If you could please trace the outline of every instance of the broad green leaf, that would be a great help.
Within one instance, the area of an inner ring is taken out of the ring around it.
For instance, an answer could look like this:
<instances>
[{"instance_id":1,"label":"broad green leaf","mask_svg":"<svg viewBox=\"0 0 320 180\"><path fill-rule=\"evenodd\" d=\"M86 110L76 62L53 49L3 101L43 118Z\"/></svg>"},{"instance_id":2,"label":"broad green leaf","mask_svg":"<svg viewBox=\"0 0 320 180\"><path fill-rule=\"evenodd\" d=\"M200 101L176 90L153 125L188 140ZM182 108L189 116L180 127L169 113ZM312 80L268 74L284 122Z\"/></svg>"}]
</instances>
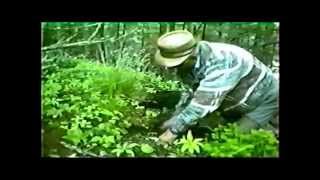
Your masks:
<instances>
[{"instance_id":1,"label":"broad green leaf","mask_svg":"<svg viewBox=\"0 0 320 180\"><path fill-rule=\"evenodd\" d=\"M118 158L120 155L123 151L120 149L115 149L111 151L111 153L115 153Z\"/></svg>"},{"instance_id":2,"label":"broad green leaf","mask_svg":"<svg viewBox=\"0 0 320 180\"><path fill-rule=\"evenodd\" d=\"M76 145L80 143L81 139L84 138L84 135L82 131L80 130L82 129L77 128L73 128L69 130L68 130L66 135L63 138L71 141Z\"/></svg>"},{"instance_id":3,"label":"broad green leaf","mask_svg":"<svg viewBox=\"0 0 320 180\"><path fill-rule=\"evenodd\" d=\"M126 150L126 153L130 155L132 157L134 157L135 156L133 151L131 150Z\"/></svg>"},{"instance_id":4,"label":"broad green leaf","mask_svg":"<svg viewBox=\"0 0 320 180\"><path fill-rule=\"evenodd\" d=\"M98 128L101 129L105 129L106 125L103 123L102 123L98 125Z\"/></svg>"},{"instance_id":5,"label":"broad green leaf","mask_svg":"<svg viewBox=\"0 0 320 180\"><path fill-rule=\"evenodd\" d=\"M123 148L127 148L128 144L128 142L125 142L122 146Z\"/></svg>"},{"instance_id":6,"label":"broad green leaf","mask_svg":"<svg viewBox=\"0 0 320 180\"><path fill-rule=\"evenodd\" d=\"M192 148L188 148L189 153L193 154L194 153L194 149Z\"/></svg>"},{"instance_id":7,"label":"broad green leaf","mask_svg":"<svg viewBox=\"0 0 320 180\"><path fill-rule=\"evenodd\" d=\"M123 134L127 134L129 132L125 129L120 129L120 132Z\"/></svg>"},{"instance_id":8,"label":"broad green leaf","mask_svg":"<svg viewBox=\"0 0 320 180\"><path fill-rule=\"evenodd\" d=\"M100 113L107 115L107 116L111 116L111 117L115 115L110 111L108 110L104 110Z\"/></svg>"},{"instance_id":9,"label":"broad green leaf","mask_svg":"<svg viewBox=\"0 0 320 180\"><path fill-rule=\"evenodd\" d=\"M123 151L118 151L116 154L117 157L120 157L120 155L122 152Z\"/></svg>"},{"instance_id":10,"label":"broad green leaf","mask_svg":"<svg viewBox=\"0 0 320 180\"><path fill-rule=\"evenodd\" d=\"M185 152L187 149L188 148L187 145L184 144L181 149L182 152Z\"/></svg>"},{"instance_id":11,"label":"broad green leaf","mask_svg":"<svg viewBox=\"0 0 320 180\"><path fill-rule=\"evenodd\" d=\"M154 150L150 145L146 144L142 144L141 147L141 151L147 154L149 154L153 152Z\"/></svg>"},{"instance_id":12,"label":"broad green leaf","mask_svg":"<svg viewBox=\"0 0 320 180\"><path fill-rule=\"evenodd\" d=\"M104 151L100 151L100 156L103 156L108 154Z\"/></svg>"},{"instance_id":13,"label":"broad green leaf","mask_svg":"<svg viewBox=\"0 0 320 180\"><path fill-rule=\"evenodd\" d=\"M91 141L92 142L98 142L102 139L100 138L102 137L96 136L92 138Z\"/></svg>"},{"instance_id":14,"label":"broad green leaf","mask_svg":"<svg viewBox=\"0 0 320 180\"><path fill-rule=\"evenodd\" d=\"M111 150L111 153L115 153L119 151L119 149L115 149Z\"/></svg>"},{"instance_id":15,"label":"broad green leaf","mask_svg":"<svg viewBox=\"0 0 320 180\"><path fill-rule=\"evenodd\" d=\"M132 143L130 144L126 147L131 148L132 148L136 146L138 146L138 144L136 143Z\"/></svg>"},{"instance_id":16,"label":"broad green leaf","mask_svg":"<svg viewBox=\"0 0 320 180\"><path fill-rule=\"evenodd\" d=\"M189 130L187 136L187 140L193 140L193 136L192 135L191 130Z\"/></svg>"},{"instance_id":17,"label":"broad green leaf","mask_svg":"<svg viewBox=\"0 0 320 180\"><path fill-rule=\"evenodd\" d=\"M184 144L188 142L185 136L183 136L177 144Z\"/></svg>"},{"instance_id":18,"label":"broad green leaf","mask_svg":"<svg viewBox=\"0 0 320 180\"><path fill-rule=\"evenodd\" d=\"M104 146L102 147L109 148L111 144L107 143L105 143L101 145Z\"/></svg>"},{"instance_id":19,"label":"broad green leaf","mask_svg":"<svg viewBox=\"0 0 320 180\"><path fill-rule=\"evenodd\" d=\"M116 120L112 119L108 121L112 124L116 124Z\"/></svg>"},{"instance_id":20,"label":"broad green leaf","mask_svg":"<svg viewBox=\"0 0 320 180\"><path fill-rule=\"evenodd\" d=\"M120 120L120 118L116 116L114 116L110 119L115 121Z\"/></svg>"},{"instance_id":21,"label":"broad green leaf","mask_svg":"<svg viewBox=\"0 0 320 180\"><path fill-rule=\"evenodd\" d=\"M121 118L125 116L120 112L116 110L117 111L113 111L114 113L115 114L120 116Z\"/></svg>"},{"instance_id":22,"label":"broad green leaf","mask_svg":"<svg viewBox=\"0 0 320 180\"><path fill-rule=\"evenodd\" d=\"M195 148L194 148L197 153L200 153L200 149L199 146L195 146Z\"/></svg>"},{"instance_id":23,"label":"broad green leaf","mask_svg":"<svg viewBox=\"0 0 320 180\"><path fill-rule=\"evenodd\" d=\"M110 143L115 143L115 137L113 136L105 136L105 135L101 138L103 138L104 142L109 144Z\"/></svg>"},{"instance_id":24,"label":"broad green leaf","mask_svg":"<svg viewBox=\"0 0 320 180\"><path fill-rule=\"evenodd\" d=\"M197 145L198 144L202 141L204 140L200 138L196 138L197 139L194 139L193 143L194 141Z\"/></svg>"}]
</instances>

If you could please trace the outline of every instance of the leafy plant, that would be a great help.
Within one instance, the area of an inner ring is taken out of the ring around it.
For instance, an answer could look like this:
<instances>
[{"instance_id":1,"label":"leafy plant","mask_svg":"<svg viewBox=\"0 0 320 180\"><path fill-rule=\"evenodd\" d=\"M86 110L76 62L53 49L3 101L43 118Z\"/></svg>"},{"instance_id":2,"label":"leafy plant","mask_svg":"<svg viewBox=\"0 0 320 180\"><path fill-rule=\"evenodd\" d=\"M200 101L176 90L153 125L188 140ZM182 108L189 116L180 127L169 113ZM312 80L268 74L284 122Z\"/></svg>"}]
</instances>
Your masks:
<instances>
[{"instance_id":1,"label":"leafy plant","mask_svg":"<svg viewBox=\"0 0 320 180\"><path fill-rule=\"evenodd\" d=\"M69 130L68 130L66 135L63 138L70 141L75 145L78 145L83 138L85 138L85 136L82 130L79 128L75 126L73 127Z\"/></svg>"},{"instance_id":2,"label":"leafy plant","mask_svg":"<svg viewBox=\"0 0 320 180\"><path fill-rule=\"evenodd\" d=\"M193 138L191 130L189 130L186 137L184 135L181 139L176 142L177 145L181 145L181 147L180 151L183 153L187 151L189 154L193 154L194 152L199 153L200 153L200 147L201 147L204 145L200 142L204 139L198 138Z\"/></svg>"},{"instance_id":3,"label":"leafy plant","mask_svg":"<svg viewBox=\"0 0 320 180\"><path fill-rule=\"evenodd\" d=\"M183 90L184 86L175 81L168 81L153 73L140 73L129 70L108 67L84 60L71 60L64 65L65 60L58 63L56 59L47 63L49 68L50 63L57 63L53 66L45 72L42 84L42 117L45 128L53 129L57 128L62 130L65 134L58 140L64 143L75 147L81 152L104 155L129 156L143 155L150 156L169 156L173 157L186 156L196 156L201 155L215 157L249 157L253 156L262 157L277 156L278 150L278 142L271 132L260 130L254 130L247 134L240 133L235 125L221 126L213 130L210 137L198 138L194 138L191 131L188 131L187 135L175 141L175 145L170 145L164 146L160 144L158 138L145 139L151 129L152 125L158 121L160 110L141 106L140 102L146 100L159 91L176 91ZM133 140L129 140L132 135L131 129L137 127L146 131L137 132L137 139ZM150 137L158 136L158 134L152 134Z\"/></svg>"},{"instance_id":4,"label":"leafy plant","mask_svg":"<svg viewBox=\"0 0 320 180\"><path fill-rule=\"evenodd\" d=\"M92 138L90 142L94 143L98 143L103 145L102 146L105 148L109 148L114 142L115 144L115 137L113 136L108 136L104 135L102 136L96 136Z\"/></svg>"},{"instance_id":5,"label":"leafy plant","mask_svg":"<svg viewBox=\"0 0 320 180\"><path fill-rule=\"evenodd\" d=\"M215 129L211 135L211 139L207 140L204 144L203 149L205 154L214 157L272 157L277 156L278 152L278 141L271 131L264 130L260 129L258 130L253 130L249 133L241 133L235 124L230 124L226 126L221 126Z\"/></svg>"},{"instance_id":6,"label":"leafy plant","mask_svg":"<svg viewBox=\"0 0 320 180\"><path fill-rule=\"evenodd\" d=\"M139 145L136 143L132 143L130 144L127 142L123 143L122 145L118 144L117 144L116 148L111 151L111 153L117 154L115 155L118 157L120 157L120 155L125 154L130 155L132 157L136 156L135 155L133 150L132 149L137 146Z\"/></svg>"},{"instance_id":7,"label":"leafy plant","mask_svg":"<svg viewBox=\"0 0 320 180\"><path fill-rule=\"evenodd\" d=\"M57 63L54 70L46 72L46 79L43 79L42 110L43 120L48 128L59 128L64 129L66 133L62 139L66 143L70 143L87 152L87 150L109 154L116 144L123 143L122 138L128 133L128 129L132 126L143 127L147 129L159 114L159 110L148 109L139 105L139 101L149 97L145 95L146 89L144 86L144 78L150 76L145 74L133 72L133 71L107 67L84 60L75 60L75 63L69 63L69 66L63 65L63 60L61 63ZM167 84L163 80L158 78L158 82L149 86L155 89L168 88L158 84ZM143 145L143 152L148 153L152 150L147 145ZM56 61L52 61L49 63L56 63ZM158 77L152 76L153 79Z\"/></svg>"},{"instance_id":8,"label":"leafy plant","mask_svg":"<svg viewBox=\"0 0 320 180\"><path fill-rule=\"evenodd\" d=\"M140 147L142 148L140 148L143 153L148 154L152 154L150 153L154 152L154 150L150 145L146 144L142 144Z\"/></svg>"}]
</instances>

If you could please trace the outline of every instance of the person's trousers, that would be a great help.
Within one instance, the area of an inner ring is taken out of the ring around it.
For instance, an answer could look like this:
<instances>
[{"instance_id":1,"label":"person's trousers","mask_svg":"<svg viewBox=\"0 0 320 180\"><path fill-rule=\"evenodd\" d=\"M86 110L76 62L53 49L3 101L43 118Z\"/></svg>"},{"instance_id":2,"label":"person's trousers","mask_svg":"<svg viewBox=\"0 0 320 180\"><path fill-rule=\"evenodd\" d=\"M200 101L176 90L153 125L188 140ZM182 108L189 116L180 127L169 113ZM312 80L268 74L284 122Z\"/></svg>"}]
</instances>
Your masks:
<instances>
[{"instance_id":1,"label":"person's trousers","mask_svg":"<svg viewBox=\"0 0 320 180\"><path fill-rule=\"evenodd\" d=\"M263 103L259 105L259 106L252 111L246 114L238 121L240 128L244 131L246 131L255 128L261 128L273 131L275 133L278 135L279 131L279 117L278 119L279 113L279 80L275 79L269 91L265 93L263 97L264 99Z\"/></svg>"}]
</instances>

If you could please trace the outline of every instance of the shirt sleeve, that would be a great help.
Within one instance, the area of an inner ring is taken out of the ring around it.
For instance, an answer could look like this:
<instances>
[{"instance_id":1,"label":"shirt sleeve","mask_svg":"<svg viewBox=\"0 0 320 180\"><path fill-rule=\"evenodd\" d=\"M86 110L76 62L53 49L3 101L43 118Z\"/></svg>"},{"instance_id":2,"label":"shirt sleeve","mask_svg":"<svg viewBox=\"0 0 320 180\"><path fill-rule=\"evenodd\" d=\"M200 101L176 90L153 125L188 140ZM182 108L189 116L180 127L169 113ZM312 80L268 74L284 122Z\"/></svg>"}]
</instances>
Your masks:
<instances>
[{"instance_id":1,"label":"shirt sleeve","mask_svg":"<svg viewBox=\"0 0 320 180\"><path fill-rule=\"evenodd\" d=\"M173 116L175 116L179 114L184 108L187 104L188 106L188 100L189 102L192 97L192 93L193 94L192 90L190 88L188 89L182 93L179 101L176 105L175 108L176 109L174 113L173 112Z\"/></svg>"},{"instance_id":2,"label":"shirt sleeve","mask_svg":"<svg viewBox=\"0 0 320 180\"><path fill-rule=\"evenodd\" d=\"M197 123L197 120L205 116L210 112L212 112L219 108L227 93L231 91L239 82L243 73L242 66L243 60L235 58L228 58L228 56L223 56L226 58L212 60L213 63L205 69L204 78L200 82L199 87L195 91L192 99L188 105L177 115L175 121L170 128L171 131L176 134L184 132L188 127Z\"/></svg>"}]
</instances>

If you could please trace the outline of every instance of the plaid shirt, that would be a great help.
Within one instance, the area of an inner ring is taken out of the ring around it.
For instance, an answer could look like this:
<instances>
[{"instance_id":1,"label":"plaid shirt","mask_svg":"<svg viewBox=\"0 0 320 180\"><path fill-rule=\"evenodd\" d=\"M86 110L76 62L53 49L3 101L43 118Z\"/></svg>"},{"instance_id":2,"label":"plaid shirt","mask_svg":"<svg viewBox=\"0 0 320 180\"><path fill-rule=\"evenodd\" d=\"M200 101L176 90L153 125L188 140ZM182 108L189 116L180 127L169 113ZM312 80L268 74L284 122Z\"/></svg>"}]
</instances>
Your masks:
<instances>
[{"instance_id":1,"label":"plaid shirt","mask_svg":"<svg viewBox=\"0 0 320 180\"><path fill-rule=\"evenodd\" d=\"M181 111L176 114L174 121L170 128L171 131L176 134L185 132L188 127L197 123L197 120L218 109L224 100L228 98L228 95L241 81L245 77L251 72L254 66L259 67L259 74L254 76L256 78L245 91L244 95L232 106L226 108L231 109L236 107L245 103L254 91L257 91L257 86L267 74L272 74L271 70L259 61L249 52L237 46L223 43L212 43L204 41L200 41L197 45L196 50L196 54L197 58L196 63L188 77L187 83L192 86L197 83L198 86L192 94L192 100L183 108L180 106ZM181 102L178 106L182 104Z\"/></svg>"}]
</instances>

